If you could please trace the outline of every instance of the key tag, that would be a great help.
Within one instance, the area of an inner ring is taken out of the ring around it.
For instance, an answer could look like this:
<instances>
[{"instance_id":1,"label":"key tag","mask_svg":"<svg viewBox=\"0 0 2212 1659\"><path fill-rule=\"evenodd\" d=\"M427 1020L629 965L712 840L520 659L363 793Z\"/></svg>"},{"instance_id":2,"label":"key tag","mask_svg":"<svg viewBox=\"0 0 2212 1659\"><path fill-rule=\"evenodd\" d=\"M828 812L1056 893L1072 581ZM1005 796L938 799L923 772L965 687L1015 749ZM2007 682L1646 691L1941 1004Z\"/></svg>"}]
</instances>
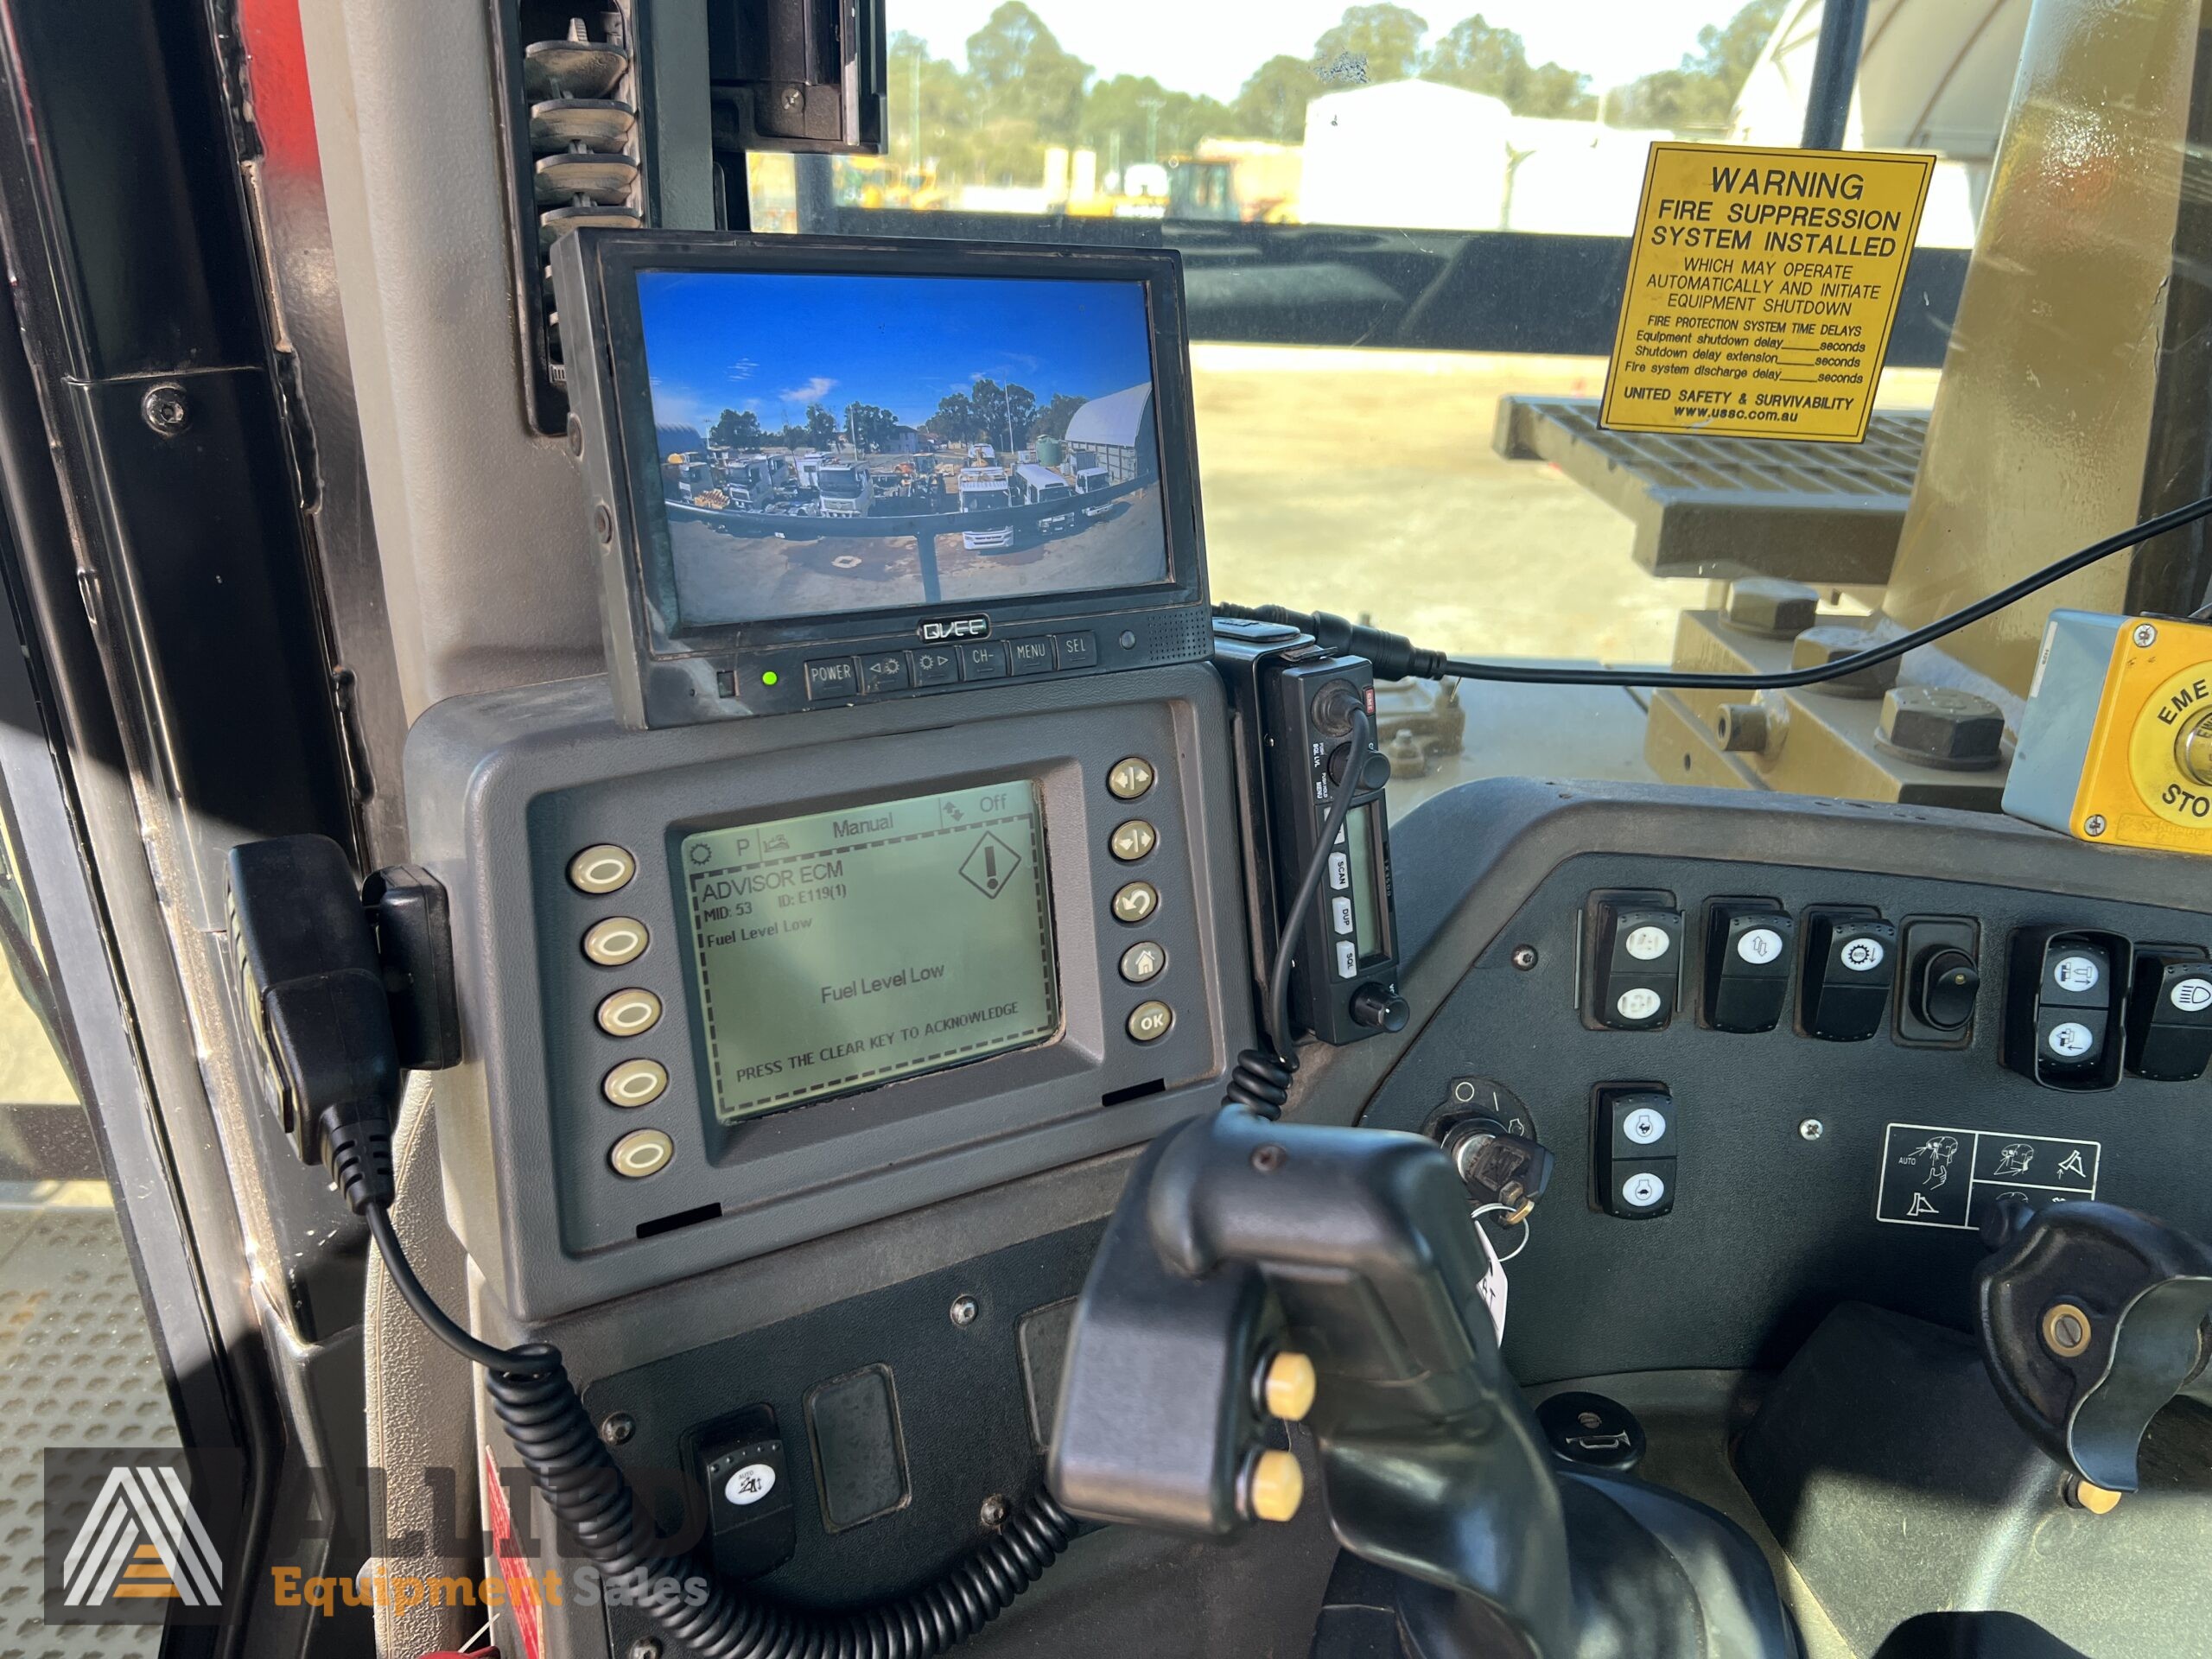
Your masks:
<instances>
[{"instance_id":1,"label":"key tag","mask_svg":"<svg viewBox=\"0 0 2212 1659\"><path fill-rule=\"evenodd\" d=\"M1502 1344L1507 1316L1508 1281L1505 1268L1486 1231L1478 1222L1471 1222L1490 1266L1476 1288L1491 1316L1497 1340ZM1503 1210L1503 1205L1484 1207Z\"/></svg>"}]
</instances>

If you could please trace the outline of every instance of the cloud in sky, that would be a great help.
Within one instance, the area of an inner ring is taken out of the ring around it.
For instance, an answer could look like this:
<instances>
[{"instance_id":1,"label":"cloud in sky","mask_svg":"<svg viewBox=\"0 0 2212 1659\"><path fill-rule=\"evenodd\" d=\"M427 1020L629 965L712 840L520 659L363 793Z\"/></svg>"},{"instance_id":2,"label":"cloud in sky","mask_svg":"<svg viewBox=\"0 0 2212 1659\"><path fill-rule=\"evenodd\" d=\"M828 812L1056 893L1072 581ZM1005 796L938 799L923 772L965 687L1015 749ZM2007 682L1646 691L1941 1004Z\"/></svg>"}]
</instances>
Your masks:
<instances>
[{"instance_id":1,"label":"cloud in sky","mask_svg":"<svg viewBox=\"0 0 2212 1659\"><path fill-rule=\"evenodd\" d=\"M817 402L827 396L838 383L836 379L823 376L816 376L799 386L784 391L778 395L785 401L795 403Z\"/></svg>"},{"instance_id":2,"label":"cloud in sky","mask_svg":"<svg viewBox=\"0 0 2212 1659\"><path fill-rule=\"evenodd\" d=\"M741 359L732 365L729 372L729 378L735 382L750 379L759 365L754 359L747 358Z\"/></svg>"}]
</instances>

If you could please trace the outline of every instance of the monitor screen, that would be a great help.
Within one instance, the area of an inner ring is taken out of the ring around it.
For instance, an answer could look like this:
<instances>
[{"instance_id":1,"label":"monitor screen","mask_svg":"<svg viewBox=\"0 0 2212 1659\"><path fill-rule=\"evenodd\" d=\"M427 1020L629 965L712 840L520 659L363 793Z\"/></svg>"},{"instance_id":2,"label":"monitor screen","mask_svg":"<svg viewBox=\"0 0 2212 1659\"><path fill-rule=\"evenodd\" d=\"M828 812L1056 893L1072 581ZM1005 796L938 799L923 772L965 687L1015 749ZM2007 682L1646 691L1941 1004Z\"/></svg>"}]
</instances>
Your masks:
<instances>
[{"instance_id":1,"label":"monitor screen","mask_svg":"<svg viewBox=\"0 0 2212 1659\"><path fill-rule=\"evenodd\" d=\"M647 269L638 273L638 301L656 436L673 630L1131 588L1171 580L1146 289L1141 281Z\"/></svg>"},{"instance_id":2,"label":"monitor screen","mask_svg":"<svg viewBox=\"0 0 2212 1659\"><path fill-rule=\"evenodd\" d=\"M1058 1034L1060 1021L1040 795L1027 779L687 835L678 852L690 917L694 967L715 1116L726 1124L785 1105L843 1094L1043 1041Z\"/></svg>"}]
</instances>

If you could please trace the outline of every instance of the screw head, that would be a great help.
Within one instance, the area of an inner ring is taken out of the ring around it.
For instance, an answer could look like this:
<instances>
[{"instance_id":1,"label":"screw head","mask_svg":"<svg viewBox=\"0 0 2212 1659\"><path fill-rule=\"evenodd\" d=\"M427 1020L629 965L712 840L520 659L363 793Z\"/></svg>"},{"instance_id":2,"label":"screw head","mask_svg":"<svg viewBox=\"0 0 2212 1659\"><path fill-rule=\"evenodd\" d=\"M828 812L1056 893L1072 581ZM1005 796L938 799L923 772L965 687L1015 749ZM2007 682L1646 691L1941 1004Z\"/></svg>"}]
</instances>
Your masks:
<instances>
[{"instance_id":1,"label":"screw head","mask_svg":"<svg viewBox=\"0 0 2212 1659\"><path fill-rule=\"evenodd\" d=\"M174 436L186 429L190 421L190 407L183 388L172 383L162 383L151 387L142 398L142 416L151 429L163 436Z\"/></svg>"},{"instance_id":2,"label":"screw head","mask_svg":"<svg viewBox=\"0 0 2212 1659\"><path fill-rule=\"evenodd\" d=\"M609 1414L600 1421L599 1431L601 1440L611 1446L625 1444L633 1436L636 1426L634 1420L628 1413L615 1412Z\"/></svg>"},{"instance_id":3,"label":"screw head","mask_svg":"<svg viewBox=\"0 0 2212 1659\"><path fill-rule=\"evenodd\" d=\"M1282 1147L1274 1143L1266 1143L1255 1148L1250 1155L1250 1165L1258 1173L1268 1173L1279 1169L1286 1160L1287 1154Z\"/></svg>"},{"instance_id":4,"label":"screw head","mask_svg":"<svg viewBox=\"0 0 2212 1659\"><path fill-rule=\"evenodd\" d=\"M781 105L783 109L788 111L797 111L801 106L804 96L798 87L791 86L784 89L781 94Z\"/></svg>"},{"instance_id":5,"label":"screw head","mask_svg":"<svg viewBox=\"0 0 2212 1659\"><path fill-rule=\"evenodd\" d=\"M1793 642L1791 664L1794 670L1823 665L1885 643L1872 629L1846 625L1820 625L1800 632ZM1900 660L1893 657L1833 680L1820 683L1809 690L1847 699L1876 699L1897 683Z\"/></svg>"},{"instance_id":6,"label":"screw head","mask_svg":"<svg viewBox=\"0 0 2212 1659\"><path fill-rule=\"evenodd\" d=\"M1998 705L1977 695L1954 688L1905 685L1886 692L1876 729L1877 744L1910 760L1944 770L1979 770L1996 766L2000 761L2005 715Z\"/></svg>"},{"instance_id":7,"label":"screw head","mask_svg":"<svg viewBox=\"0 0 2212 1659\"><path fill-rule=\"evenodd\" d=\"M2078 1304L2061 1300L2046 1310L2040 1324L2044 1344L2053 1355L2063 1358L2077 1357L2086 1352L2091 1343L2093 1326L2089 1315Z\"/></svg>"},{"instance_id":8,"label":"screw head","mask_svg":"<svg viewBox=\"0 0 2212 1659\"><path fill-rule=\"evenodd\" d=\"M2084 822L2083 828L2084 833L2092 837L2101 836L2105 832L2107 826L2105 817L2101 815L2092 815Z\"/></svg>"},{"instance_id":9,"label":"screw head","mask_svg":"<svg viewBox=\"0 0 2212 1659\"><path fill-rule=\"evenodd\" d=\"M1534 946L1524 944L1513 948L1510 958L1512 965L1516 969L1525 972L1531 970L1538 964L1539 953Z\"/></svg>"},{"instance_id":10,"label":"screw head","mask_svg":"<svg viewBox=\"0 0 2212 1659\"><path fill-rule=\"evenodd\" d=\"M2133 641L2138 647L2149 647L2156 642L2158 632L2153 625L2145 622L2138 625L2133 632Z\"/></svg>"},{"instance_id":11,"label":"screw head","mask_svg":"<svg viewBox=\"0 0 2212 1659\"><path fill-rule=\"evenodd\" d=\"M661 1643L655 1638L643 1636L631 1643L626 1650L626 1659L662 1659L663 1650Z\"/></svg>"},{"instance_id":12,"label":"screw head","mask_svg":"<svg viewBox=\"0 0 2212 1659\"><path fill-rule=\"evenodd\" d=\"M1738 630L1772 638L1790 638L1817 622L1819 590L1796 582L1768 578L1748 578L1733 582L1729 586L1724 613L1728 623Z\"/></svg>"},{"instance_id":13,"label":"screw head","mask_svg":"<svg viewBox=\"0 0 2212 1659\"><path fill-rule=\"evenodd\" d=\"M1003 1495L993 1494L983 1500L979 1511L979 1519L983 1528L995 1529L1003 1525L1009 1513L1009 1506Z\"/></svg>"},{"instance_id":14,"label":"screw head","mask_svg":"<svg viewBox=\"0 0 2212 1659\"><path fill-rule=\"evenodd\" d=\"M595 505L594 512L594 526L598 538L602 544L611 544L615 530L609 509L603 503Z\"/></svg>"},{"instance_id":15,"label":"screw head","mask_svg":"<svg viewBox=\"0 0 2212 1659\"><path fill-rule=\"evenodd\" d=\"M1807 1118L1800 1122L1797 1132L1802 1139L1808 1142L1816 1141L1824 1136L1825 1130L1824 1123L1817 1118Z\"/></svg>"},{"instance_id":16,"label":"screw head","mask_svg":"<svg viewBox=\"0 0 2212 1659\"><path fill-rule=\"evenodd\" d=\"M949 1309L949 1317L956 1327L964 1328L973 1324L980 1315L980 1306L976 1298L968 1294L963 1294L955 1298Z\"/></svg>"}]
</instances>

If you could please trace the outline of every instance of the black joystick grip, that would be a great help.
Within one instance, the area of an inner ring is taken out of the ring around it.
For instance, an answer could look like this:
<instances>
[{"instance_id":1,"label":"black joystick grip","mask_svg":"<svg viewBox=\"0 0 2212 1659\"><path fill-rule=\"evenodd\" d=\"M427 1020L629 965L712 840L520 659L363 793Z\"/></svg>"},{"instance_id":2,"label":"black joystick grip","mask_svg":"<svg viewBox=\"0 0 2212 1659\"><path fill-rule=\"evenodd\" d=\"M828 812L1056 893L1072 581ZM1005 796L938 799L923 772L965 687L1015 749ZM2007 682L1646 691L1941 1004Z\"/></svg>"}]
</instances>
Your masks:
<instances>
[{"instance_id":1,"label":"black joystick grip","mask_svg":"<svg viewBox=\"0 0 2212 1659\"><path fill-rule=\"evenodd\" d=\"M2154 1415L2178 1394L2212 1400L2204 1372L2212 1351L2212 1249L2161 1221L2119 1206L2094 1202L2064 1202L2035 1211L2014 1200L2003 1205L1984 1227L1994 1251L1976 1270L1977 1331L1985 1363L2008 1410L2048 1454L2088 1484L2115 1493L2136 1491L2138 1445Z\"/></svg>"}]
</instances>

